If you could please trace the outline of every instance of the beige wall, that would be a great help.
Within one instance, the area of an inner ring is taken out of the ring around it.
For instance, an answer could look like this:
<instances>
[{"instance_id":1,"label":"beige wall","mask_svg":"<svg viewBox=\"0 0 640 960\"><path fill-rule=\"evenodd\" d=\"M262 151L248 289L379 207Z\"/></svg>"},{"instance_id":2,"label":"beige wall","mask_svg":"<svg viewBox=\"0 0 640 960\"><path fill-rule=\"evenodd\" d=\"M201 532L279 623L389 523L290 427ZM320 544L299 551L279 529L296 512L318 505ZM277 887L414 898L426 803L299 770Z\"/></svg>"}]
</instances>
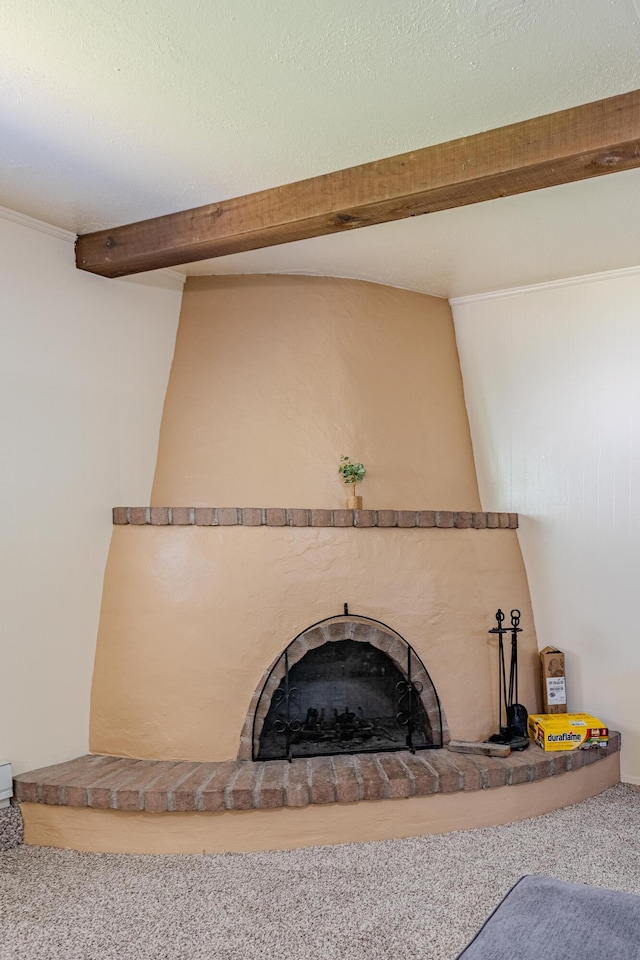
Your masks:
<instances>
[{"instance_id":1,"label":"beige wall","mask_svg":"<svg viewBox=\"0 0 640 960\"><path fill-rule=\"evenodd\" d=\"M156 454L158 429L181 300L180 284L163 276L113 282L75 270L72 236L6 211L0 211L0 412L2 443L0 490L3 509L0 579L2 632L0 719L0 759L11 761L16 772L62 761L87 752L90 686L104 569L111 533L111 508L117 503L148 500Z\"/></svg>"},{"instance_id":2,"label":"beige wall","mask_svg":"<svg viewBox=\"0 0 640 960\"><path fill-rule=\"evenodd\" d=\"M622 777L640 784L640 648L636 605L640 564L640 269L461 301L453 306L484 508L520 512L519 535L530 581L540 645L554 644L565 650L569 709L592 712L622 734Z\"/></svg>"},{"instance_id":3,"label":"beige wall","mask_svg":"<svg viewBox=\"0 0 640 960\"><path fill-rule=\"evenodd\" d=\"M152 497L153 505L227 505L331 508L344 506L346 491L336 469L342 453L365 463L368 473L359 491L370 508L475 510L480 508L451 315L447 301L376 284L331 278L259 276L190 278L186 284L175 354L163 417L158 462Z\"/></svg>"}]
</instances>

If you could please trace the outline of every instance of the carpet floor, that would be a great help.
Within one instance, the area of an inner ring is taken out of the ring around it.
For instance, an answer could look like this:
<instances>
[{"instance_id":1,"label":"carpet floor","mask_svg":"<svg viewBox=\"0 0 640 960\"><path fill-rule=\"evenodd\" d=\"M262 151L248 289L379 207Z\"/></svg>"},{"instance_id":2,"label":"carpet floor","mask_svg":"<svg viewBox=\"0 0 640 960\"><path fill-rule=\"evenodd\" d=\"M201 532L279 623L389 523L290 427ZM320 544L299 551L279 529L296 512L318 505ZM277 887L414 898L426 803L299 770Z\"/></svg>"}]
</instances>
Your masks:
<instances>
[{"instance_id":1,"label":"carpet floor","mask_svg":"<svg viewBox=\"0 0 640 960\"><path fill-rule=\"evenodd\" d=\"M640 894L640 787L619 785L583 803L517 824L420 838L267 853L193 856L145 856L90 854L24 846L0 855L0 958L10 960L266 960L453 960L514 882L524 874L533 873Z\"/></svg>"}]
</instances>

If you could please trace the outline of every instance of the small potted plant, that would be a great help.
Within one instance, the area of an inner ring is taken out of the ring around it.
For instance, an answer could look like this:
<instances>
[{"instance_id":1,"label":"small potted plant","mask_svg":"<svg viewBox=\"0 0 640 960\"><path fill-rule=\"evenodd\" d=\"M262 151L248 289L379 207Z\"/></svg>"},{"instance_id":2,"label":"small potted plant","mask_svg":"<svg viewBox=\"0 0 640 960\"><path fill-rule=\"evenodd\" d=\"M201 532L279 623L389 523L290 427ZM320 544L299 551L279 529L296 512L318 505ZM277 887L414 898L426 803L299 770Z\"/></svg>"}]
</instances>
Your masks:
<instances>
[{"instance_id":1,"label":"small potted plant","mask_svg":"<svg viewBox=\"0 0 640 960\"><path fill-rule=\"evenodd\" d=\"M365 476L366 470L362 463L352 463L350 457L343 455L340 459L339 472L345 483L352 485L352 494L347 500L347 509L362 509L363 505L363 498L356 495L357 483L361 482Z\"/></svg>"}]
</instances>

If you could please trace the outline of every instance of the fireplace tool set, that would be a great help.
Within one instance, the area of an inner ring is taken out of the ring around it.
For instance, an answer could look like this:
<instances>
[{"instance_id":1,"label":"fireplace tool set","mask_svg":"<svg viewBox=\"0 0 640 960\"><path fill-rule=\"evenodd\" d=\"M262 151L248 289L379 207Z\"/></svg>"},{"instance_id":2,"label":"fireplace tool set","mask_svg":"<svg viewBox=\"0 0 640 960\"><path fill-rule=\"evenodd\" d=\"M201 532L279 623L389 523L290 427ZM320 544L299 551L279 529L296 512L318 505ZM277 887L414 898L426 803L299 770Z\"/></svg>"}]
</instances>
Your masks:
<instances>
[{"instance_id":1,"label":"fireplace tool set","mask_svg":"<svg viewBox=\"0 0 640 960\"><path fill-rule=\"evenodd\" d=\"M511 627L503 626L505 615L499 608L496 614L497 626L489 630L489 634L498 636L499 696L499 732L489 737L487 742L507 745L513 750L524 750L530 745L527 731L528 714L525 707L518 702L518 643L517 636L523 629L519 627L520 619L520 610L514 609L510 612ZM508 690L505 661L504 636L511 633L511 652Z\"/></svg>"}]
</instances>

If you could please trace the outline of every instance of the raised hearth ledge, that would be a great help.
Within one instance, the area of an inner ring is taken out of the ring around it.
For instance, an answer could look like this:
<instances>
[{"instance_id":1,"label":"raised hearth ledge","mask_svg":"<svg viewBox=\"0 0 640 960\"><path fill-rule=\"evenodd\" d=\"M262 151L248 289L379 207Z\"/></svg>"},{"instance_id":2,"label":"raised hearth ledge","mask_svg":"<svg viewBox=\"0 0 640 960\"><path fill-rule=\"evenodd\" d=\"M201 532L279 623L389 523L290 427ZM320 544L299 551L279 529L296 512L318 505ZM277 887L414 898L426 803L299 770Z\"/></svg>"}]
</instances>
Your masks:
<instances>
[{"instance_id":1,"label":"raised hearth ledge","mask_svg":"<svg viewBox=\"0 0 640 960\"><path fill-rule=\"evenodd\" d=\"M368 510L237 507L114 507L112 522L116 525L144 525L163 526L167 525L308 527L409 528L513 529L518 528L518 513L417 510Z\"/></svg>"},{"instance_id":2,"label":"raised hearth ledge","mask_svg":"<svg viewBox=\"0 0 640 960\"><path fill-rule=\"evenodd\" d=\"M620 750L620 734L612 731L606 748L546 753L535 745L502 759L453 753L445 749L337 755L303 759L258 761L233 760L214 762L143 760L105 755L90 755L16 776L14 783L15 798L20 802L34 802L49 805L157 813L261 809L404 798L442 793L470 792L545 779L598 762Z\"/></svg>"},{"instance_id":3,"label":"raised hearth ledge","mask_svg":"<svg viewBox=\"0 0 640 960\"><path fill-rule=\"evenodd\" d=\"M526 752L501 759L453 754L446 750L334 756L287 761L198 763L194 761L161 761L92 755L16 776L14 783L15 798L22 804L26 843L106 852L191 853L290 848L300 846L408 836L508 822L570 804L599 792L619 781L620 734L612 732L608 748L547 754L533 744Z\"/></svg>"},{"instance_id":4,"label":"raised hearth ledge","mask_svg":"<svg viewBox=\"0 0 640 960\"><path fill-rule=\"evenodd\" d=\"M152 813L49 805L22 801L26 843L92 852L151 854L197 854L289 849L330 844L395 839L503 824L546 813L596 795L619 782L619 752L613 752L586 766L547 779L477 791L412 797L405 800L318 804L303 807L245 811Z\"/></svg>"}]
</instances>

